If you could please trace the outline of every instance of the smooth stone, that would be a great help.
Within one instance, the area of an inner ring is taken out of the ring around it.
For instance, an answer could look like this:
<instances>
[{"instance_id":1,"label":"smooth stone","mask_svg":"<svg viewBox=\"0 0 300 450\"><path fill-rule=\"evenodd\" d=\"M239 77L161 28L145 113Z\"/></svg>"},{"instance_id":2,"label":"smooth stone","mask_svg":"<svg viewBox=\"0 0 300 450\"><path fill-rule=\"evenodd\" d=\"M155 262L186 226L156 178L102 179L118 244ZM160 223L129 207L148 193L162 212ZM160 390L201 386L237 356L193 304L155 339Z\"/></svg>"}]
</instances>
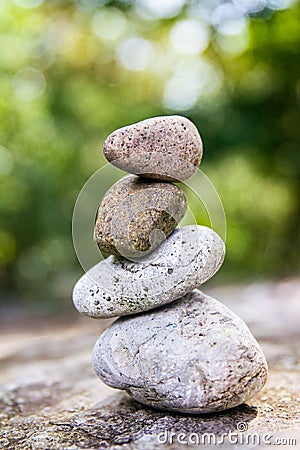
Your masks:
<instances>
[{"instance_id":1,"label":"smooth stone","mask_svg":"<svg viewBox=\"0 0 300 450\"><path fill-rule=\"evenodd\" d=\"M104 143L104 154L109 162L115 166L127 172L137 174L145 177L167 181L183 181L193 176L200 164L203 151L202 143L200 135L196 127L191 121L184 117L180 116L163 116L147 119L142 121L116 130L108 136Z\"/></svg>"},{"instance_id":2,"label":"smooth stone","mask_svg":"<svg viewBox=\"0 0 300 450\"><path fill-rule=\"evenodd\" d=\"M132 262L124 258L112 256L100 262L91 269L76 283L73 293L73 301L75 306L80 313L95 318L107 318L133 314L151 309L171 302L184 295L205 282L215 274L222 264L225 253L225 245L219 236L212 229L202 226L190 225L174 231L170 237L166 240L149 256L138 262Z\"/></svg>"},{"instance_id":3,"label":"smooth stone","mask_svg":"<svg viewBox=\"0 0 300 450\"><path fill-rule=\"evenodd\" d=\"M100 250L112 254L121 255L129 259L142 257L149 253L162 243L165 238L171 234L185 215L187 207L185 194L179 187L172 184L143 179L137 176L130 175L121 179L110 188L105 195L99 207L94 232L94 239Z\"/></svg>"},{"instance_id":4,"label":"smooth stone","mask_svg":"<svg viewBox=\"0 0 300 450\"><path fill-rule=\"evenodd\" d=\"M98 339L93 352L93 362L94 370L103 382L112 387L126 390L135 400L155 408L186 413L207 413L220 411L240 405L261 390L266 381L268 368L262 350L244 322L223 304L197 290L195 290L171 304L149 312L116 320Z\"/></svg>"}]
</instances>

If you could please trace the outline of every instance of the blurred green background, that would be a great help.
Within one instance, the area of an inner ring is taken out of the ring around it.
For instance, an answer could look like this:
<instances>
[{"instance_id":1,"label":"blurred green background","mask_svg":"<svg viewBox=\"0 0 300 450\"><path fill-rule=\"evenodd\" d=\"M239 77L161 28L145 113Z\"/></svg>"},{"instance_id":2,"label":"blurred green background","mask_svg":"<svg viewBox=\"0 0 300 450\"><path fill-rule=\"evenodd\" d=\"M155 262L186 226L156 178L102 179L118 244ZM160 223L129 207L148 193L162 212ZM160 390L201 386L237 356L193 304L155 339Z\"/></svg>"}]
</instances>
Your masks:
<instances>
[{"instance_id":1,"label":"blurred green background","mask_svg":"<svg viewBox=\"0 0 300 450\"><path fill-rule=\"evenodd\" d=\"M181 114L191 119L198 127L204 142L204 156L201 168L217 188L226 212L228 230L226 261L215 282L232 283L293 276L299 272L300 178L300 122L299 111L300 89L300 63L299 2L288 0L122 0L118 1L100 0L57 1L53 0L0 0L0 273L1 299L6 305L23 304L54 310L71 308L70 296L73 284L82 272L72 247L71 222L74 202L85 181L105 162L101 149L104 138L114 129L155 115ZM197 218L199 223L207 223L200 207Z\"/></svg>"}]
</instances>

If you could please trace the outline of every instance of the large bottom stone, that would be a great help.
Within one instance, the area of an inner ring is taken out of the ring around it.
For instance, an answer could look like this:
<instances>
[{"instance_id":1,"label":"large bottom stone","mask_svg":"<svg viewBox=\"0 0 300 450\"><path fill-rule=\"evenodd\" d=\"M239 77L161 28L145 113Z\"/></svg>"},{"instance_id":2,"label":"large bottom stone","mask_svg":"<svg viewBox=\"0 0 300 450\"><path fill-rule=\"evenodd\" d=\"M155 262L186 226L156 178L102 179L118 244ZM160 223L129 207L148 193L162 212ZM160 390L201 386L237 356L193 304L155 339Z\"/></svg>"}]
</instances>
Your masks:
<instances>
[{"instance_id":1,"label":"large bottom stone","mask_svg":"<svg viewBox=\"0 0 300 450\"><path fill-rule=\"evenodd\" d=\"M241 404L262 389L267 377L267 363L260 347L244 322L226 307L214 299L205 295L198 290L194 290L189 294L166 306L137 315L118 319L101 335L95 346L93 354L93 367L102 381L112 387L126 390L135 399L144 404L160 409L190 413L205 413L224 410Z\"/></svg>"}]
</instances>

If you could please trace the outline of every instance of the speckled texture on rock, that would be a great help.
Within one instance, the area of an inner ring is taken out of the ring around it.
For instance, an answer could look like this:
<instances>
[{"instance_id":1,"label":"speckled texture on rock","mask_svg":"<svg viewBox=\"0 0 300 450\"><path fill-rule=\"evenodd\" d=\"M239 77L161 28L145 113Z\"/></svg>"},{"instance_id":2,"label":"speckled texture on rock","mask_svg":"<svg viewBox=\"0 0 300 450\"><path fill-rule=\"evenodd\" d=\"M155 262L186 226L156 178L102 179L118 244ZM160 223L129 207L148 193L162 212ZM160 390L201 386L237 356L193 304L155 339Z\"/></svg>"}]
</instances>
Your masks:
<instances>
[{"instance_id":1,"label":"speckled texture on rock","mask_svg":"<svg viewBox=\"0 0 300 450\"><path fill-rule=\"evenodd\" d=\"M100 249L111 254L119 254L128 258L138 258L150 252L160 244L166 237L170 235L184 216L187 206L184 192L178 187L170 183L147 180L133 175L129 175L121 179L111 187L103 199L99 208L94 231L94 239Z\"/></svg>"},{"instance_id":2,"label":"speckled texture on rock","mask_svg":"<svg viewBox=\"0 0 300 450\"><path fill-rule=\"evenodd\" d=\"M138 262L132 262L124 258L111 256L93 267L76 283L73 293L73 302L79 312L88 316L96 318L105 318L121 316L145 311L170 302L184 295L205 282L215 274L223 262L225 251L225 247L220 237L210 228L194 225L190 225L176 230L148 257Z\"/></svg>"},{"instance_id":3,"label":"speckled texture on rock","mask_svg":"<svg viewBox=\"0 0 300 450\"><path fill-rule=\"evenodd\" d=\"M141 175L150 178L171 181L184 181L193 175L196 171L201 161L203 151L201 138L197 129L193 123L185 117L179 116L162 116L145 120L119 129L110 134L104 142L104 153L109 162L119 168L128 172Z\"/></svg>"},{"instance_id":4,"label":"speckled texture on rock","mask_svg":"<svg viewBox=\"0 0 300 450\"><path fill-rule=\"evenodd\" d=\"M135 399L142 403L156 408L191 413L205 413L219 411L234 407L246 401L264 386L267 376L267 362L258 344L243 321L226 307L216 300L195 290L171 304L149 312L130 317L118 319L98 339L93 352L93 363L94 369L103 382L112 387L126 390Z\"/></svg>"}]
</instances>

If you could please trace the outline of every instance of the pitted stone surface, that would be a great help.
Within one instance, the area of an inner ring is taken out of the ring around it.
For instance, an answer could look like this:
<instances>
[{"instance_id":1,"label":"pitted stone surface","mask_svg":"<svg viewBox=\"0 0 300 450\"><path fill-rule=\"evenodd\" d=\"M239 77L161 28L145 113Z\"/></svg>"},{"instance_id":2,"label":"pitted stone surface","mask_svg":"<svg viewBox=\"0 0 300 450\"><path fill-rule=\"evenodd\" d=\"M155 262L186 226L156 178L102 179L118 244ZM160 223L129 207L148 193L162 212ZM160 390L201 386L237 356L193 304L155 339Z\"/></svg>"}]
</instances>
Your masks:
<instances>
[{"instance_id":1,"label":"pitted stone surface","mask_svg":"<svg viewBox=\"0 0 300 450\"><path fill-rule=\"evenodd\" d=\"M187 208L185 194L179 187L172 184L143 179L134 175L130 175L121 179L111 187L104 197L99 207L94 232L94 239L100 249L111 254L119 254L128 258L137 258L144 256L155 248L168 236L172 233L185 214Z\"/></svg>"},{"instance_id":2,"label":"pitted stone surface","mask_svg":"<svg viewBox=\"0 0 300 450\"><path fill-rule=\"evenodd\" d=\"M150 178L168 181L184 181L193 175L196 171L201 161L203 151L201 138L196 127L191 121L184 117L180 116L162 116L144 120L140 122L119 129L110 134L104 142L104 153L109 162L119 168L128 172L144 176Z\"/></svg>"},{"instance_id":3,"label":"pitted stone surface","mask_svg":"<svg viewBox=\"0 0 300 450\"><path fill-rule=\"evenodd\" d=\"M112 256L94 266L76 283L73 293L73 301L75 306L80 313L96 318L105 318L121 316L141 312L169 303L186 294L212 277L220 267L224 259L225 247L220 237L211 229L203 226L191 225L176 230L153 252L144 259L137 262L132 262L124 258Z\"/></svg>"},{"instance_id":4,"label":"pitted stone surface","mask_svg":"<svg viewBox=\"0 0 300 450\"><path fill-rule=\"evenodd\" d=\"M191 293L171 304L149 312L116 320L98 339L93 352L93 364L96 372L103 382L114 388L124 389L135 399L146 405L161 409L191 413L206 413L220 411L237 406L248 400L264 386L267 376L267 362L258 344L244 322L226 307L216 300L194 289Z\"/></svg>"}]
</instances>

